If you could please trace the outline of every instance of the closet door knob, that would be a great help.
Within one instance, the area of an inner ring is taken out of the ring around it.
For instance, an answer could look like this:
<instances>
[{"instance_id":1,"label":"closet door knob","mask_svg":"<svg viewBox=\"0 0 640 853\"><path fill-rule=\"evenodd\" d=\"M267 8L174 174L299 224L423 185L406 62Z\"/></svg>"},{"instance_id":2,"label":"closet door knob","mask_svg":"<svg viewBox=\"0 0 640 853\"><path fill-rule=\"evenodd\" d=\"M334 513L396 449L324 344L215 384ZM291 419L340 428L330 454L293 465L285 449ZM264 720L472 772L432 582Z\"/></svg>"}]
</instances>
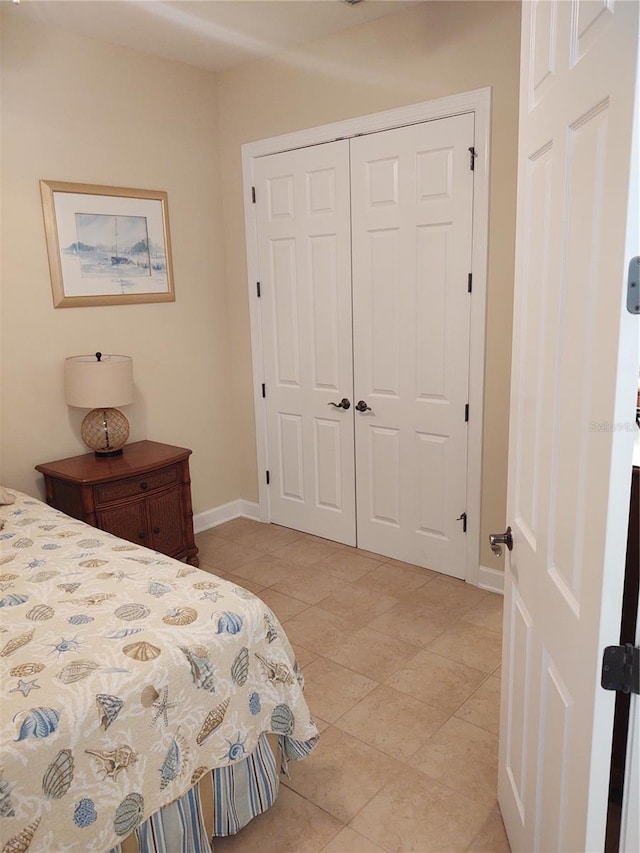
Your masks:
<instances>
[{"instance_id":1,"label":"closet door knob","mask_svg":"<svg viewBox=\"0 0 640 853\"><path fill-rule=\"evenodd\" d=\"M355 407L357 411L362 412L368 411L372 411L371 406L370 408L364 400L359 400Z\"/></svg>"},{"instance_id":2,"label":"closet door knob","mask_svg":"<svg viewBox=\"0 0 640 853\"><path fill-rule=\"evenodd\" d=\"M333 402L329 402L328 405L338 408L341 408L347 411L350 407L350 401L345 397L338 403Z\"/></svg>"}]
</instances>

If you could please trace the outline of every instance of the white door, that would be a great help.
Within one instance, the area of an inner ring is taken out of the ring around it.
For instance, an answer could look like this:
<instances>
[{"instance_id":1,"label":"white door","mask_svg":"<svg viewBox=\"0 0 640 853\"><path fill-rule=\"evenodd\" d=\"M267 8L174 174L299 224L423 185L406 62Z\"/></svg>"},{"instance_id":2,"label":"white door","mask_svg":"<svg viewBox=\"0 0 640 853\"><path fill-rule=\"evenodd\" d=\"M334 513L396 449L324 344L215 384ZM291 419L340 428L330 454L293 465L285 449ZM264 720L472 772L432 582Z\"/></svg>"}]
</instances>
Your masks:
<instances>
[{"instance_id":1,"label":"white door","mask_svg":"<svg viewBox=\"0 0 640 853\"><path fill-rule=\"evenodd\" d=\"M465 536L470 300L473 192L472 148L474 136L474 114L466 114L268 156L256 160L255 177L271 521L374 551L458 577L465 577ZM369 410L355 411L359 400L367 401ZM349 408L336 408L346 398Z\"/></svg>"},{"instance_id":2,"label":"white door","mask_svg":"<svg viewBox=\"0 0 640 853\"><path fill-rule=\"evenodd\" d=\"M599 687L602 648L618 642L628 511L637 373L638 319L625 312L624 285L629 257L638 253L637 162L632 173L631 145L638 45L638 4L634 2L523 2L515 304L507 519L513 528L514 547L506 568L499 786L499 801L513 851L602 851L604 838L614 697Z\"/></svg>"},{"instance_id":3,"label":"white door","mask_svg":"<svg viewBox=\"0 0 640 853\"><path fill-rule=\"evenodd\" d=\"M353 401L349 173L348 141L339 141L257 159L255 173L261 307L269 462L270 521L355 546L354 446L352 410L334 407L344 398Z\"/></svg>"},{"instance_id":4,"label":"white door","mask_svg":"<svg viewBox=\"0 0 640 853\"><path fill-rule=\"evenodd\" d=\"M470 306L469 277L471 270L473 179L470 152L474 138L474 119L471 113L353 139L351 145L353 302L354 306L354 389L356 402L362 400L369 408L355 412L358 546L460 578L465 577L465 530L467 459L467 422Z\"/></svg>"}]
</instances>

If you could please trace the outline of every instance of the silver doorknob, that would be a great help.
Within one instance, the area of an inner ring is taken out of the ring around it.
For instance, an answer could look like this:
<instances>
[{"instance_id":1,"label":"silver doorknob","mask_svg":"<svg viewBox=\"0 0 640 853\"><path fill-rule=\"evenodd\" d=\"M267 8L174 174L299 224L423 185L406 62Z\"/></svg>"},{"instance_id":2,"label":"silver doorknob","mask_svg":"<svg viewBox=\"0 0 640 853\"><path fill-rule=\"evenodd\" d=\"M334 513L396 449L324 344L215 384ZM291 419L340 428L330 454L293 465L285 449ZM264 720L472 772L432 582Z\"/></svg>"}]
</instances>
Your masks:
<instances>
[{"instance_id":1,"label":"silver doorknob","mask_svg":"<svg viewBox=\"0 0 640 853\"><path fill-rule=\"evenodd\" d=\"M492 551L496 556L500 557L503 552L502 546L505 545L510 552L513 548L513 540L511 527L509 526L504 534L490 534L489 539Z\"/></svg>"}]
</instances>

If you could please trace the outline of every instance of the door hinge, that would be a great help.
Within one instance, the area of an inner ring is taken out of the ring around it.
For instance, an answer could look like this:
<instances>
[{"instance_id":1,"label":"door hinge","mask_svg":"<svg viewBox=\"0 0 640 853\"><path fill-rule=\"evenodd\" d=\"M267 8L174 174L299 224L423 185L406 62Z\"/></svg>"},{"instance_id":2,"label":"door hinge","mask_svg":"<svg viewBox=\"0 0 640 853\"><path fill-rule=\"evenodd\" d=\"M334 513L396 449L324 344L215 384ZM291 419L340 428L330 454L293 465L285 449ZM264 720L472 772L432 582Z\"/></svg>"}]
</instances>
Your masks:
<instances>
[{"instance_id":1,"label":"door hinge","mask_svg":"<svg viewBox=\"0 0 640 853\"><path fill-rule=\"evenodd\" d=\"M474 172L475 166L474 162L476 157L478 156L476 150L474 146L470 146L468 150L470 154L470 170Z\"/></svg>"},{"instance_id":2,"label":"door hinge","mask_svg":"<svg viewBox=\"0 0 640 853\"><path fill-rule=\"evenodd\" d=\"M270 483L270 473L268 469L266 472L266 484L269 485Z\"/></svg>"},{"instance_id":3,"label":"door hinge","mask_svg":"<svg viewBox=\"0 0 640 853\"><path fill-rule=\"evenodd\" d=\"M640 695L640 647L635 647L629 643L623 645L605 647L603 654L601 681L601 686L607 690L620 691L626 694L632 693Z\"/></svg>"},{"instance_id":4,"label":"door hinge","mask_svg":"<svg viewBox=\"0 0 640 853\"><path fill-rule=\"evenodd\" d=\"M465 422L469 422L469 405L467 402L465 405Z\"/></svg>"},{"instance_id":5,"label":"door hinge","mask_svg":"<svg viewBox=\"0 0 640 853\"><path fill-rule=\"evenodd\" d=\"M469 273L468 276L468 293L471 293L472 291L472 273Z\"/></svg>"},{"instance_id":6,"label":"door hinge","mask_svg":"<svg viewBox=\"0 0 640 853\"><path fill-rule=\"evenodd\" d=\"M640 255L631 259L629 266L627 292L627 310L633 314L640 314Z\"/></svg>"},{"instance_id":7,"label":"door hinge","mask_svg":"<svg viewBox=\"0 0 640 853\"><path fill-rule=\"evenodd\" d=\"M265 398L266 398L266 387L265 383L262 383L261 387L262 393L262 397Z\"/></svg>"},{"instance_id":8,"label":"door hinge","mask_svg":"<svg viewBox=\"0 0 640 853\"><path fill-rule=\"evenodd\" d=\"M463 533L465 533L466 535L467 529L467 514L468 513L464 512L457 518L457 520L461 520L463 523Z\"/></svg>"},{"instance_id":9,"label":"door hinge","mask_svg":"<svg viewBox=\"0 0 640 853\"><path fill-rule=\"evenodd\" d=\"M260 282L257 282L256 285L257 293L257 297L260 298L261 296L261 286Z\"/></svg>"},{"instance_id":10,"label":"door hinge","mask_svg":"<svg viewBox=\"0 0 640 853\"><path fill-rule=\"evenodd\" d=\"M251 189L252 203L256 204L256 191L254 186L253 185Z\"/></svg>"}]
</instances>

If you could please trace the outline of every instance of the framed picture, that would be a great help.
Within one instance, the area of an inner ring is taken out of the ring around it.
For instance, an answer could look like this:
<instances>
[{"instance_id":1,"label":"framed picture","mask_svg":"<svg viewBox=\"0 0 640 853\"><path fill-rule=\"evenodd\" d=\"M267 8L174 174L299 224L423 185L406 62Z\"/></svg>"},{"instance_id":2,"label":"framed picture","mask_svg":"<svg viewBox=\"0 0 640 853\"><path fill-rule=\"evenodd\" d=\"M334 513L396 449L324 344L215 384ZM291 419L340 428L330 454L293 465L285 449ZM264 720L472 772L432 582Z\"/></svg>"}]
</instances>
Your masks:
<instances>
[{"instance_id":1,"label":"framed picture","mask_svg":"<svg viewBox=\"0 0 640 853\"><path fill-rule=\"evenodd\" d=\"M175 301L172 267L167 198L166 192L40 180L40 184L54 307L66 307L170 301Z\"/></svg>"}]
</instances>

